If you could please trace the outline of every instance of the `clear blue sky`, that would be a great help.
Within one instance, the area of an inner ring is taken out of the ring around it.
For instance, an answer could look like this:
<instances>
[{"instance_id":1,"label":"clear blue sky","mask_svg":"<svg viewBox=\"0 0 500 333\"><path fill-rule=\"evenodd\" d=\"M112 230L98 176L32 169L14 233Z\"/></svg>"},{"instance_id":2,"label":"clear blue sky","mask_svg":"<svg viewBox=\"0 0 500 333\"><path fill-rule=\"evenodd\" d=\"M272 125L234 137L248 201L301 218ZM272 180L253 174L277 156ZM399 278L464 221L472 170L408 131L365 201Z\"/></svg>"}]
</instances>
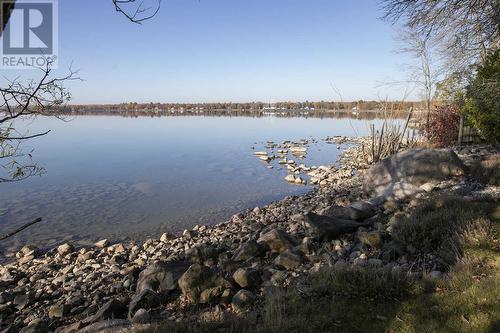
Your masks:
<instances>
[{"instance_id":1,"label":"clear blue sky","mask_svg":"<svg viewBox=\"0 0 500 333\"><path fill-rule=\"evenodd\" d=\"M401 65L405 60L393 52L395 48L393 27L378 19L381 15L375 0L163 0L161 9L157 16L141 25L133 24L114 11L111 0L59 0L59 69L64 69L71 61L85 81L71 84L73 103L164 102L260 101L269 102L284 100L339 100L330 85L335 84L342 92L344 100L376 99L387 94L392 98L401 98L402 93L377 87L377 81L402 78ZM4 70L4 75L13 75ZM26 77L29 72L21 71Z\"/></svg>"}]
</instances>

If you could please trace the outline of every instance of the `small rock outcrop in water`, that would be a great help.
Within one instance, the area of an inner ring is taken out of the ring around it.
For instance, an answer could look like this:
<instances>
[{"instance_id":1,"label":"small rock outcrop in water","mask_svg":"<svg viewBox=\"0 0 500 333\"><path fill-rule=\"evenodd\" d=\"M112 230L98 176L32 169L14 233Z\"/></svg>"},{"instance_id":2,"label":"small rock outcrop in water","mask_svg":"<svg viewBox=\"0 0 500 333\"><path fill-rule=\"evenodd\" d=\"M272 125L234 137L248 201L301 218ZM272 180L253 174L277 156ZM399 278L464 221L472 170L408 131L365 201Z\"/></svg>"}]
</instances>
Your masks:
<instances>
[{"instance_id":1,"label":"small rock outcrop in water","mask_svg":"<svg viewBox=\"0 0 500 333\"><path fill-rule=\"evenodd\" d=\"M500 197L500 191L482 187L464 177L453 177L438 181L431 177L421 186L402 176L398 178L398 184L411 184L416 191L409 197L403 197L399 200L376 200L362 190L362 176L350 175L340 183L333 182L300 196L292 196L271 204L242 212L217 225L196 227L176 236L166 234L141 242L109 244L106 240L91 247L76 248L68 243L45 253L27 245L17 253L13 262L0 266L0 331L8 333L31 332L103 332L129 328L160 320L191 320L211 317L205 310L216 308L218 317L250 314L269 288L290 286L295 280L329 265L349 265L383 267L416 273L431 272L432 278L440 279L446 269L438 257L421 264L409 261L409 254L390 239L392 230L406 214L405 209L418 199L433 193L458 191L461 195ZM470 154L479 154L476 150L470 148Z\"/></svg>"}]
</instances>

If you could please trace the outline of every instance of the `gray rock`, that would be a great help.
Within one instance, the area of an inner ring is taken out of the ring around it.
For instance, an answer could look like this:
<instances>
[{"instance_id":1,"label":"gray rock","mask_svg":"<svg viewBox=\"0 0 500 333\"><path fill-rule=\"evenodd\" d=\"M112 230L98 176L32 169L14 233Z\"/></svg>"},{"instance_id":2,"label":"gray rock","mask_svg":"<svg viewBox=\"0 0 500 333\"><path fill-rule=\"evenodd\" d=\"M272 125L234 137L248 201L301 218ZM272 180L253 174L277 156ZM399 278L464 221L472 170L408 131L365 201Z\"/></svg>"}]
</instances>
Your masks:
<instances>
[{"instance_id":1,"label":"gray rock","mask_svg":"<svg viewBox=\"0 0 500 333\"><path fill-rule=\"evenodd\" d=\"M436 184L431 182L428 182L420 186L420 189L428 193L433 191L436 187Z\"/></svg>"},{"instance_id":2,"label":"gray rock","mask_svg":"<svg viewBox=\"0 0 500 333\"><path fill-rule=\"evenodd\" d=\"M57 253L58 251L59 255L64 256L72 252L73 252L74 248L73 245L69 244L68 242L57 247Z\"/></svg>"},{"instance_id":3,"label":"gray rock","mask_svg":"<svg viewBox=\"0 0 500 333\"><path fill-rule=\"evenodd\" d=\"M412 184L404 180L394 183L384 191L382 195L387 204L387 202L396 201L394 202L405 200L414 197L418 194L425 191L419 187Z\"/></svg>"},{"instance_id":4,"label":"gray rock","mask_svg":"<svg viewBox=\"0 0 500 333\"><path fill-rule=\"evenodd\" d=\"M167 242L171 240L175 239L175 236L172 235L167 233L163 233L160 238L160 241L163 242Z\"/></svg>"},{"instance_id":5,"label":"gray rock","mask_svg":"<svg viewBox=\"0 0 500 333\"><path fill-rule=\"evenodd\" d=\"M198 302L201 292L206 289L218 286L216 283L217 277L216 273L210 268L199 264L194 264L189 267L189 269L179 278L178 283L180 288L183 294L189 298L193 302Z\"/></svg>"},{"instance_id":6,"label":"gray rock","mask_svg":"<svg viewBox=\"0 0 500 333\"><path fill-rule=\"evenodd\" d=\"M48 313L49 318L62 318L66 316L69 312L70 311L70 307L66 304L55 304L49 308Z\"/></svg>"},{"instance_id":7,"label":"gray rock","mask_svg":"<svg viewBox=\"0 0 500 333\"><path fill-rule=\"evenodd\" d=\"M72 324L64 326L62 326L56 329L55 333L75 333L80 331L85 325L80 321L79 321Z\"/></svg>"},{"instance_id":8,"label":"gray rock","mask_svg":"<svg viewBox=\"0 0 500 333\"><path fill-rule=\"evenodd\" d=\"M40 319L36 319L32 321L28 324L28 325L20 330L19 333L47 333L48 331L48 326L46 322L44 320Z\"/></svg>"},{"instance_id":9,"label":"gray rock","mask_svg":"<svg viewBox=\"0 0 500 333\"><path fill-rule=\"evenodd\" d=\"M380 194L391 190L395 183L403 180L413 185L418 186L433 180L443 180L455 176L459 176L464 174L464 166L462 162L454 152L450 149L436 149L416 148L400 152L377 163L368 170L365 174L363 185L365 191Z\"/></svg>"},{"instance_id":10,"label":"gray rock","mask_svg":"<svg viewBox=\"0 0 500 333\"><path fill-rule=\"evenodd\" d=\"M126 318L127 309L126 305L120 301L116 299L112 299L106 303L101 307L99 309L93 316L86 318L83 322L87 324L95 322L110 319Z\"/></svg>"},{"instance_id":11,"label":"gray rock","mask_svg":"<svg viewBox=\"0 0 500 333\"><path fill-rule=\"evenodd\" d=\"M216 258L218 254L218 252L214 247L207 245L203 244L199 244L199 245L193 247L186 250L186 257L188 257L193 263L197 263L202 264L207 260Z\"/></svg>"},{"instance_id":12,"label":"gray rock","mask_svg":"<svg viewBox=\"0 0 500 333\"><path fill-rule=\"evenodd\" d=\"M78 333L112 333L119 332L126 328L130 327L130 321L123 319L111 319L113 320L108 320L97 322L81 329Z\"/></svg>"},{"instance_id":13,"label":"gray rock","mask_svg":"<svg viewBox=\"0 0 500 333\"><path fill-rule=\"evenodd\" d=\"M24 293L16 295L13 301L14 306L19 310L21 310L30 304L30 303L32 299L32 294L28 292Z\"/></svg>"},{"instance_id":14,"label":"gray rock","mask_svg":"<svg viewBox=\"0 0 500 333\"><path fill-rule=\"evenodd\" d=\"M297 240L296 240L285 232L278 229L274 229L260 236L258 242L266 243L273 252L281 252L292 248L298 244Z\"/></svg>"},{"instance_id":15,"label":"gray rock","mask_svg":"<svg viewBox=\"0 0 500 333\"><path fill-rule=\"evenodd\" d=\"M240 287L245 288L253 289L259 287L262 282L261 276L259 271L254 269L248 268L240 268L234 272L233 277L235 281Z\"/></svg>"},{"instance_id":16,"label":"gray rock","mask_svg":"<svg viewBox=\"0 0 500 333\"><path fill-rule=\"evenodd\" d=\"M0 292L0 304L3 304L12 301L14 297L12 293L8 290Z\"/></svg>"},{"instance_id":17,"label":"gray rock","mask_svg":"<svg viewBox=\"0 0 500 333\"><path fill-rule=\"evenodd\" d=\"M177 288L177 281L182 274L188 269L190 263L184 262L163 262L159 261L152 264L142 271L139 275L136 290L136 294L146 289L150 289L159 293L167 292Z\"/></svg>"},{"instance_id":18,"label":"gray rock","mask_svg":"<svg viewBox=\"0 0 500 333\"><path fill-rule=\"evenodd\" d=\"M370 222L359 222L320 215L313 213L307 213L306 215L302 215L301 217L305 227L311 236L322 241L329 241L337 239L340 236L347 233L353 233L360 227L365 227L370 225Z\"/></svg>"},{"instance_id":19,"label":"gray rock","mask_svg":"<svg viewBox=\"0 0 500 333\"><path fill-rule=\"evenodd\" d=\"M145 309L141 308L142 309L137 310L133 317L131 321L132 323L143 324L149 323L151 319L149 312Z\"/></svg>"},{"instance_id":20,"label":"gray rock","mask_svg":"<svg viewBox=\"0 0 500 333\"><path fill-rule=\"evenodd\" d=\"M235 310L240 311L240 312L245 310L249 308L254 302L256 297L253 293L247 290L243 289L242 289L236 293L233 297L231 303Z\"/></svg>"},{"instance_id":21,"label":"gray rock","mask_svg":"<svg viewBox=\"0 0 500 333\"><path fill-rule=\"evenodd\" d=\"M199 301L200 304L210 304L212 305L218 303L222 296L225 290L225 287L219 286L203 290L200 294Z\"/></svg>"},{"instance_id":22,"label":"gray rock","mask_svg":"<svg viewBox=\"0 0 500 333\"><path fill-rule=\"evenodd\" d=\"M290 250L286 250L276 257L274 261L275 264L283 267L289 270L294 269L301 265L303 262L303 257L299 254L295 253Z\"/></svg>"},{"instance_id":23,"label":"gray rock","mask_svg":"<svg viewBox=\"0 0 500 333\"><path fill-rule=\"evenodd\" d=\"M241 245L240 247L232 258L232 260L237 261L244 261L258 257L265 253L265 249L259 244L253 240L249 240Z\"/></svg>"},{"instance_id":24,"label":"gray rock","mask_svg":"<svg viewBox=\"0 0 500 333\"><path fill-rule=\"evenodd\" d=\"M103 239L99 241L94 244L96 247L101 248L107 247L109 245L109 241L107 239Z\"/></svg>"},{"instance_id":25,"label":"gray rock","mask_svg":"<svg viewBox=\"0 0 500 333\"><path fill-rule=\"evenodd\" d=\"M332 206L325 209L320 214L330 217L338 218L346 220L350 220L359 221L364 220L375 215L375 209L373 205L367 202L362 201L358 201L353 203L346 207L336 206Z\"/></svg>"},{"instance_id":26,"label":"gray rock","mask_svg":"<svg viewBox=\"0 0 500 333\"><path fill-rule=\"evenodd\" d=\"M111 258L111 262L114 264L121 265L127 262L127 257L125 255L121 254L116 254Z\"/></svg>"},{"instance_id":27,"label":"gray rock","mask_svg":"<svg viewBox=\"0 0 500 333\"><path fill-rule=\"evenodd\" d=\"M128 317L131 319L140 308L149 309L155 308L161 305L161 299L159 295L155 292L149 289L145 289L140 292L134 295L129 305Z\"/></svg>"}]
</instances>

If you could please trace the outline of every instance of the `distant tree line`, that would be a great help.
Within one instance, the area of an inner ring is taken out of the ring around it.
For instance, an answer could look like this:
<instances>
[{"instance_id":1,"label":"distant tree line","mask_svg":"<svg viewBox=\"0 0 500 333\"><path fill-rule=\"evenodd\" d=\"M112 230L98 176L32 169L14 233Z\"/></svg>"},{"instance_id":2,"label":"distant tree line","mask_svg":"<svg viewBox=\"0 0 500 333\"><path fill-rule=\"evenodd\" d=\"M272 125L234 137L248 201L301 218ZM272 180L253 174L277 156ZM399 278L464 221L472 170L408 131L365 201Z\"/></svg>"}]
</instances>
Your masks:
<instances>
[{"instance_id":1,"label":"distant tree line","mask_svg":"<svg viewBox=\"0 0 500 333\"><path fill-rule=\"evenodd\" d=\"M288 110L360 110L369 111L373 110L390 109L396 111L401 111L408 110L411 106L415 109L423 108L424 102L392 101L368 101L360 100L348 102L325 101L285 102L270 103L258 102L254 102L234 103L230 102L224 103L139 103L133 102L129 103L109 104L73 105L67 105L65 111L94 111L98 110L109 111L139 111L143 110L172 111L190 111L235 110L243 111L248 110L261 110L265 111Z\"/></svg>"}]
</instances>

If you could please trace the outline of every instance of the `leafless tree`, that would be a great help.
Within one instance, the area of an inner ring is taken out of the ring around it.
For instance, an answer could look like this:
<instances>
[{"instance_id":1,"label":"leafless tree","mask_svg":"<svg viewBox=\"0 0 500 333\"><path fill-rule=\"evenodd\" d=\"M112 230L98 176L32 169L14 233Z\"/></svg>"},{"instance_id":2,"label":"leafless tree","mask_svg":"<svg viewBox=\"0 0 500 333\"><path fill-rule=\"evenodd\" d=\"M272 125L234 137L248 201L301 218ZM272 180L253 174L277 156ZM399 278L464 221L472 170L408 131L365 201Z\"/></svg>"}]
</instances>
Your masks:
<instances>
[{"instance_id":1,"label":"leafless tree","mask_svg":"<svg viewBox=\"0 0 500 333\"><path fill-rule=\"evenodd\" d=\"M488 51L494 51L500 47L500 1L494 0L382 0L384 14L383 18L388 21L394 23L401 21L408 27L422 36L440 39L445 51L450 57L450 62L456 71L470 65L485 61Z\"/></svg>"},{"instance_id":2,"label":"leafless tree","mask_svg":"<svg viewBox=\"0 0 500 333\"><path fill-rule=\"evenodd\" d=\"M161 5L161 0L153 0L149 1L143 0L139 1L135 0L111 0L115 8L115 10L124 16L132 22L139 24L154 17L159 12ZM1 13L0 18L1 22L0 27L0 37L8 22L17 0L0 0L0 9Z\"/></svg>"},{"instance_id":3,"label":"leafless tree","mask_svg":"<svg viewBox=\"0 0 500 333\"><path fill-rule=\"evenodd\" d=\"M23 150L21 145L24 141L45 135L50 131L46 131L32 134L19 130L16 121L33 119L39 116L52 116L59 117L58 112L60 107L70 101L71 95L65 85L67 81L79 79L70 67L69 73L61 77L52 77L51 63L47 62L46 66L42 68L37 68L40 76L36 79L32 79L25 82L17 78L13 80L5 79L7 83L5 88L0 88L0 165L1 169L0 176L0 183L21 180L31 176L43 173L43 168L32 162L31 152Z\"/></svg>"},{"instance_id":4,"label":"leafless tree","mask_svg":"<svg viewBox=\"0 0 500 333\"><path fill-rule=\"evenodd\" d=\"M432 106L432 102L437 83L443 80L446 71L442 59L440 59L438 50L439 42L429 35L425 35L414 29L410 28L406 28L398 31L397 40L401 42L401 47L396 51L403 54L409 55L413 62L405 65L405 70L408 75L405 85L411 84L421 91L422 97L425 104L427 114L426 117L428 122L430 115Z\"/></svg>"},{"instance_id":5,"label":"leafless tree","mask_svg":"<svg viewBox=\"0 0 500 333\"><path fill-rule=\"evenodd\" d=\"M71 67L68 75L61 77L51 77L52 68L49 60L47 64L44 68L38 68L40 76L36 79L32 79L24 82L18 77L13 80L4 78L4 82L8 82L4 88L0 88L1 97L0 106L0 183L20 180L43 173L44 169L32 161L31 151L22 150L22 142L47 134L49 131L33 134L21 133L16 125L16 121L41 116L57 116L57 110L71 99L71 95L65 86L65 81L78 79ZM111 0L116 10L132 22L140 24L140 23L153 17L158 13L162 0L154 0L155 4L153 7L145 5L145 1L127 0ZM0 32L1 36L15 7L16 0L0 0L1 19Z\"/></svg>"}]
</instances>

